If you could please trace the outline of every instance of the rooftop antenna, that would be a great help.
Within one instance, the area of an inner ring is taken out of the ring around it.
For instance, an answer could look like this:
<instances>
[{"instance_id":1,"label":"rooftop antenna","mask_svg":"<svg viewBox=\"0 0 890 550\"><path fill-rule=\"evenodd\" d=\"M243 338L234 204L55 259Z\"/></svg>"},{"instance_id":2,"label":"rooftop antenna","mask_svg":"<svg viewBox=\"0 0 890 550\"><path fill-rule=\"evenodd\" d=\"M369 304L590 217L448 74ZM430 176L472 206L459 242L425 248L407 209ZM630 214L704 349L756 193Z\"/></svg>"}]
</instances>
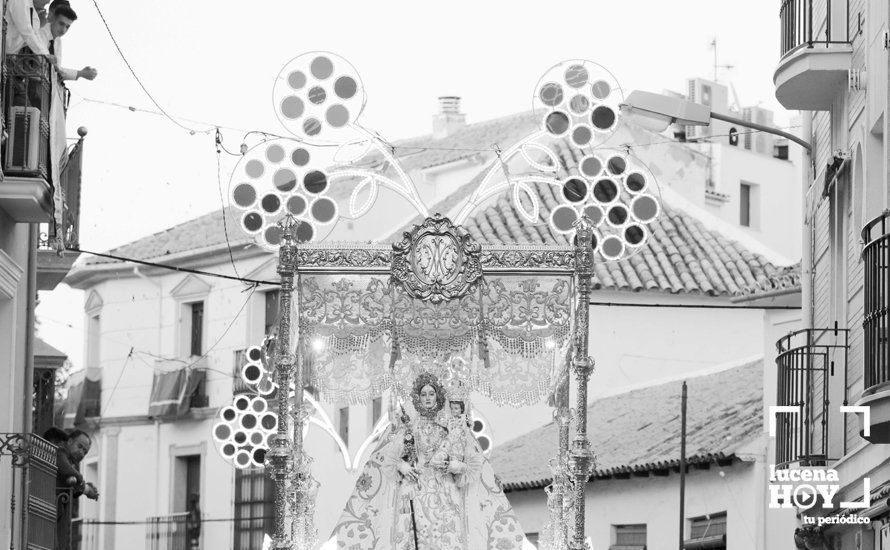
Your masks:
<instances>
[{"instance_id":1,"label":"rooftop antenna","mask_svg":"<svg viewBox=\"0 0 890 550\"><path fill-rule=\"evenodd\" d=\"M714 74L713 78L714 82L719 82L718 77L718 73L719 69L723 69L730 70L734 68L734 65L730 64L719 64L718 59L717 38L713 37L711 44L711 48L713 49L713 68Z\"/></svg>"},{"instance_id":2,"label":"rooftop antenna","mask_svg":"<svg viewBox=\"0 0 890 550\"><path fill-rule=\"evenodd\" d=\"M736 67L732 64L719 64L718 60L717 45L717 38L713 37L711 44L711 48L713 49L713 58L714 82L719 82L718 78L719 70L722 69L729 71ZM730 107L730 109L737 112L741 110L741 104L736 90L731 80L729 82L729 87L732 93L733 99L733 103Z\"/></svg>"}]
</instances>

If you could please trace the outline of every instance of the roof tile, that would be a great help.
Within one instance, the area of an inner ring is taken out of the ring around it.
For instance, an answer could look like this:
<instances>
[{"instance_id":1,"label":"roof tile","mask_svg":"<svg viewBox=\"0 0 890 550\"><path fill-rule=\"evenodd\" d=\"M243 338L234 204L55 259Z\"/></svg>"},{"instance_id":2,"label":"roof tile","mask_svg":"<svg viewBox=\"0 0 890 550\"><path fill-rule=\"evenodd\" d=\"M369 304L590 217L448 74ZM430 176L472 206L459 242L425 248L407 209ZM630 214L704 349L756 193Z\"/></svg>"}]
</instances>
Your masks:
<instances>
[{"instance_id":1,"label":"roof tile","mask_svg":"<svg viewBox=\"0 0 890 550\"><path fill-rule=\"evenodd\" d=\"M605 477L618 473L661 469L675 464L679 457L680 435L680 401L681 385L679 381L637 389L596 400L588 407L589 433L597 464L593 477ZM762 433L762 359L726 370L688 379L687 430L687 453L690 463L709 461L713 459L731 457L743 445ZM552 422L495 448L492 458L494 470L507 490L542 487L550 483L551 477L548 462L557 452L558 427Z\"/></svg>"},{"instance_id":2,"label":"roof tile","mask_svg":"<svg viewBox=\"0 0 890 550\"><path fill-rule=\"evenodd\" d=\"M594 268L594 288L629 291L655 291L723 296L742 295L762 289L799 284L799 275L790 274L740 245L707 228L698 220L681 210L664 205L662 215L651 225L651 236L646 246L634 257L617 262L597 262ZM440 141L427 136L396 142L396 154L407 172L461 159L497 144L503 150L534 130L538 124L531 111L466 126ZM547 223L530 224L520 215L508 191L465 222L465 226L475 240L484 243L569 244L569 238L553 231ZM111 250L111 254L146 260L156 260L163 257L226 243L222 212L218 210L142 239ZM703 162L682 143L664 142L661 154L649 148L643 149L650 164L661 158L673 175L682 172L686 163ZM466 199L479 183L481 174L457 188L430 211L447 212ZM564 141L555 143L561 178L575 170L582 154ZM561 202L559 187L536 184L542 219L548 219L551 209ZM238 230L240 215L235 209L225 208L225 217L231 244L244 244L251 241ZM624 129L629 140L645 140L647 134L636 126ZM113 263L117 260L93 257L86 260L85 265ZM364 163L380 163L382 158L371 156ZM391 236L397 239L404 229L400 229ZM660 166L652 166L654 172L660 173Z\"/></svg>"}]
</instances>

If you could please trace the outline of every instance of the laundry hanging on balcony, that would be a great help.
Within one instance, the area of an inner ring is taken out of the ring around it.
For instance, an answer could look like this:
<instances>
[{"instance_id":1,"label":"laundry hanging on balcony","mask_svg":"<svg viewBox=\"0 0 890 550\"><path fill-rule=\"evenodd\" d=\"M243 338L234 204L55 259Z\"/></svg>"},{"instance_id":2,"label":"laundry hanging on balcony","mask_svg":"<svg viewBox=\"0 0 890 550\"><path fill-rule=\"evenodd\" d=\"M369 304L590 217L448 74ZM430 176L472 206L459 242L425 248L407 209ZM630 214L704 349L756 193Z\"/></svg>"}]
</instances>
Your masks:
<instances>
[{"instance_id":1,"label":"laundry hanging on balcony","mask_svg":"<svg viewBox=\"0 0 890 550\"><path fill-rule=\"evenodd\" d=\"M62 427L70 429L84 425L87 418L101 416L101 379L98 371L84 372L73 374L69 386L68 393L63 406Z\"/></svg>"},{"instance_id":2,"label":"laundry hanging on balcony","mask_svg":"<svg viewBox=\"0 0 890 550\"><path fill-rule=\"evenodd\" d=\"M148 415L157 418L179 418L185 415L191 408L192 398L204 381L205 371L196 365L181 367L175 370L164 371L163 367L154 373Z\"/></svg>"}]
</instances>

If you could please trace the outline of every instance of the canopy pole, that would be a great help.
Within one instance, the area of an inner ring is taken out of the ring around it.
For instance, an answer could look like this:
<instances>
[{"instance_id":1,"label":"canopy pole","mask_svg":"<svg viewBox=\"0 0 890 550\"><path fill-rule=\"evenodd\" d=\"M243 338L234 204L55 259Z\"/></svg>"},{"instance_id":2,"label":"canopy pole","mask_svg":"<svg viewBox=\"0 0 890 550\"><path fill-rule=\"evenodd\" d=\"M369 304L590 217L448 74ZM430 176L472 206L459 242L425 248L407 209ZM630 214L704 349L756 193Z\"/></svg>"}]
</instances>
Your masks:
<instances>
[{"instance_id":1,"label":"canopy pole","mask_svg":"<svg viewBox=\"0 0 890 550\"><path fill-rule=\"evenodd\" d=\"M572 442L572 449L570 455L570 466L574 482L574 535L570 545L571 550L585 550L585 487L594 465L595 456L591 450L587 432L587 384L594 365L593 361L589 356L589 302L593 269L593 228L589 219L584 216L577 222L574 243L575 270L576 320L573 337L574 352L572 364L576 377L577 385L576 434Z\"/></svg>"},{"instance_id":2,"label":"canopy pole","mask_svg":"<svg viewBox=\"0 0 890 550\"><path fill-rule=\"evenodd\" d=\"M301 456L302 448L291 449L289 434L291 411L291 403L288 397L291 379L295 364L295 356L292 352L290 342L292 300L296 253L295 229L300 224L293 217L289 216L279 224L282 230L282 241L279 251L279 260L277 268L281 281L279 304L278 335L275 344L275 361L277 372L278 398L278 422L277 431L266 457L265 465L274 482L274 535L273 548L282 550L292 548L291 538L287 528L287 515L288 501L286 488L288 477L294 469L294 455ZM294 397L298 402L302 400L302 388L298 387ZM295 448L299 442L294 441Z\"/></svg>"},{"instance_id":3,"label":"canopy pole","mask_svg":"<svg viewBox=\"0 0 890 550\"><path fill-rule=\"evenodd\" d=\"M571 413L570 400L571 354L565 358L562 376L563 378L557 393L557 407L556 416L559 427L559 450L557 472L554 480L557 487L557 506L559 522L555 530L555 536L559 537L560 548L564 548L567 543L569 534L568 526L569 522L568 514L571 501L570 494L571 482L568 462L569 450Z\"/></svg>"}]
</instances>

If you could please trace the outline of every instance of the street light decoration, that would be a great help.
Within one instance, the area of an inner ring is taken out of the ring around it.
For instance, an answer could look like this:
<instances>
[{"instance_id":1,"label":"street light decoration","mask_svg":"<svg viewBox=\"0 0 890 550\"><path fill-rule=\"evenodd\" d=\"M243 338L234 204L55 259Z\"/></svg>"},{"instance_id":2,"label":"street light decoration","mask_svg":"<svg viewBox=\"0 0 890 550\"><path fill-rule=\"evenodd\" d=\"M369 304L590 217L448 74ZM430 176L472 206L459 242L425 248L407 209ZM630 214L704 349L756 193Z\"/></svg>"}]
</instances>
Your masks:
<instances>
[{"instance_id":1,"label":"street light decoration","mask_svg":"<svg viewBox=\"0 0 890 550\"><path fill-rule=\"evenodd\" d=\"M601 258L610 261L626 258L640 250L651 235L650 227L660 213L657 184L654 176L645 164L635 157L620 151L601 148L584 156L578 164L577 173L561 180L560 204L551 210L549 223L556 232L571 235L582 216L586 216L594 229L592 245Z\"/></svg>"},{"instance_id":2,"label":"street light decoration","mask_svg":"<svg viewBox=\"0 0 890 550\"><path fill-rule=\"evenodd\" d=\"M273 104L276 115L284 127L301 141L315 145L340 144L356 138L357 133L353 125L363 110L366 100L365 91L357 71L346 59L329 52L308 52L293 59L285 65L277 77L273 89Z\"/></svg>"},{"instance_id":3,"label":"street light decoration","mask_svg":"<svg viewBox=\"0 0 890 550\"><path fill-rule=\"evenodd\" d=\"M276 250L281 243L282 231L278 224L285 216L290 215L300 222L296 229L297 242L317 241L338 219L338 204L329 196L330 176L327 168L330 164L330 153L323 148L287 139L274 139L262 143L252 148L240 159L231 176L230 187L231 204L241 212L240 227L246 234L254 236L260 245L269 250Z\"/></svg>"},{"instance_id":4,"label":"street light decoration","mask_svg":"<svg viewBox=\"0 0 890 550\"><path fill-rule=\"evenodd\" d=\"M277 414L269 410L265 398L258 396L237 395L233 400L232 404L219 410L219 420L213 427L213 438L222 457L232 462L235 467L241 469L256 467L263 467L265 458L271 444L271 438L276 433L278 422Z\"/></svg>"},{"instance_id":5,"label":"street light decoration","mask_svg":"<svg viewBox=\"0 0 890 550\"><path fill-rule=\"evenodd\" d=\"M600 144L614 132L619 120L619 106L623 100L623 94L617 81L611 73L600 65L588 60L568 60L554 65L542 77L536 87L533 105L536 114L541 121L542 128L550 137L564 137L577 147L594 147Z\"/></svg>"}]
</instances>

